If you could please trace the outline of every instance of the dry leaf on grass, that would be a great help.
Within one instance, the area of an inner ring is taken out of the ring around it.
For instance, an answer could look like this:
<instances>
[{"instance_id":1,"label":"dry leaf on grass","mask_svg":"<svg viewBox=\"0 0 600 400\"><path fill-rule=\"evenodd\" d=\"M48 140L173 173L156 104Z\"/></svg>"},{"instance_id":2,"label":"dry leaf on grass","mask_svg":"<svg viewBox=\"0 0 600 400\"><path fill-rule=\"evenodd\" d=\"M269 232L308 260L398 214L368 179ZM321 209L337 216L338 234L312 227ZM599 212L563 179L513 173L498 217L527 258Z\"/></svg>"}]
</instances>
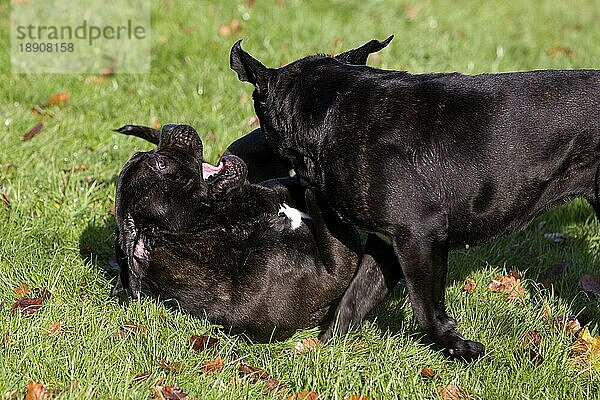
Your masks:
<instances>
[{"instance_id":1,"label":"dry leaf on grass","mask_svg":"<svg viewBox=\"0 0 600 400\"><path fill-rule=\"evenodd\" d=\"M151 120L151 127L155 129L159 129L161 125L160 124L159 118L157 116L153 116Z\"/></svg>"},{"instance_id":2,"label":"dry leaf on grass","mask_svg":"<svg viewBox=\"0 0 600 400\"><path fill-rule=\"evenodd\" d=\"M323 343L317 338L309 338L307 339L303 339L295 343L293 347L294 351L299 354L303 354L308 352L322 347Z\"/></svg>"},{"instance_id":3,"label":"dry leaf on grass","mask_svg":"<svg viewBox=\"0 0 600 400\"><path fill-rule=\"evenodd\" d=\"M575 334L579 332L581 328L581 326L578 320L575 315L568 315L570 316L557 317L552 321L556 330L561 333L565 333L566 335L570 335Z\"/></svg>"},{"instance_id":4,"label":"dry leaf on grass","mask_svg":"<svg viewBox=\"0 0 600 400\"><path fill-rule=\"evenodd\" d=\"M469 390L465 389L459 385L449 385L445 386L438 387L436 391L438 396L442 399L467 400L471 399Z\"/></svg>"},{"instance_id":5,"label":"dry leaf on grass","mask_svg":"<svg viewBox=\"0 0 600 400\"><path fill-rule=\"evenodd\" d=\"M405 19L406 21L411 22L417 19L419 13L419 9L416 5L412 4L406 4L404 7L404 11Z\"/></svg>"},{"instance_id":6,"label":"dry leaf on grass","mask_svg":"<svg viewBox=\"0 0 600 400\"><path fill-rule=\"evenodd\" d=\"M495 277L488 285L488 287L491 291L499 293L504 293L508 294L507 300L516 300L522 303L526 295L525 289L522 287L520 274L514 270L510 272L509 276Z\"/></svg>"},{"instance_id":7,"label":"dry leaf on grass","mask_svg":"<svg viewBox=\"0 0 600 400\"><path fill-rule=\"evenodd\" d=\"M578 367L587 368L591 366L595 368L600 368L600 337L592 337L587 326L580 330L575 341L571 347L571 356Z\"/></svg>"},{"instance_id":8,"label":"dry leaf on grass","mask_svg":"<svg viewBox=\"0 0 600 400\"><path fill-rule=\"evenodd\" d=\"M600 276L596 276L587 274L582 274L580 278L580 284L582 289L587 292L596 296L600 296Z\"/></svg>"},{"instance_id":9,"label":"dry leaf on grass","mask_svg":"<svg viewBox=\"0 0 600 400\"><path fill-rule=\"evenodd\" d=\"M285 393L289 392L289 390L287 386L283 383L274 378L269 378L264 384L263 389L263 393L268 394L268 393L279 392Z\"/></svg>"},{"instance_id":10,"label":"dry leaf on grass","mask_svg":"<svg viewBox=\"0 0 600 400\"><path fill-rule=\"evenodd\" d=\"M9 196L6 192L2 192L1 195L2 202L7 206L10 206L11 201Z\"/></svg>"},{"instance_id":11,"label":"dry leaf on grass","mask_svg":"<svg viewBox=\"0 0 600 400\"><path fill-rule=\"evenodd\" d=\"M209 375L215 372L221 371L223 367L223 362L220 356L217 356L214 360L206 361L205 361L201 363L201 373L207 375Z\"/></svg>"},{"instance_id":12,"label":"dry leaf on grass","mask_svg":"<svg viewBox=\"0 0 600 400\"><path fill-rule=\"evenodd\" d=\"M39 123L33 127L24 134L22 138L23 141L27 141L32 139L39 134L42 130L44 126L44 124L43 123Z\"/></svg>"},{"instance_id":13,"label":"dry leaf on grass","mask_svg":"<svg viewBox=\"0 0 600 400\"><path fill-rule=\"evenodd\" d=\"M50 393L45 387L42 383L37 382L29 381L27 385L27 390L25 400L45 400L50 398Z\"/></svg>"},{"instance_id":14,"label":"dry leaf on grass","mask_svg":"<svg viewBox=\"0 0 600 400\"><path fill-rule=\"evenodd\" d=\"M231 21L220 26L218 30L218 35L221 37L226 37L232 34L233 33L237 33L241 32L243 28L242 27L240 21L236 19L231 20Z\"/></svg>"},{"instance_id":15,"label":"dry leaf on grass","mask_svg":"<svg viewBox=\"0 0 600 400\"><path fill-rule=\"evenodd\" d=\"M69 101L72 95L68 92L60 92L62 93L57 93L52 95L46 102L44 105L44 107L55 105L62 105Z\"/></svg>"},{"instance_id":16,"label":"dry leaf on grass","mask_svg":"<svg viewBox=\"0 0 600 400\"><path fill-rule=\"evenodd\" d=\"M219 339L204 335L193 335L189 338L189 342L192 347L194 351L199 352L212 348L218 345L220 341Z\"/></svg>"},{"instance_id":17,"label":"dry leaf on grass","mask_svg":"<svg viewBox=\"0 0 600 400\"><path fill-rule=\"evenodd\" d=\"M154 389L155 395L153 400L178 400L187 398L188 394L186 393L176 385L162 386L159 384L157 384Z\"/></svg>"},{"instance_id":18,"label":"dry leaf on grass","mask_svg":"<svg viewBox=\"0 0 600 400\"><path fill-rule=\"evenodd\" d=\"M49 335L58 335L62 333L63 331L62 325L61 321L58 321L58 320L51 323L47 331Z\"/></svg>"},{"instance_id":19,"label":"dry leaf on grass","mask_svg":"<svg viewBox=\"0 0 600 400\"><path fill-rule=\"evenodd\" d=\"M22 316L29 316L33 314L39 310L43 302L43 298L30 298L22 297L17 300L11 307L11 313L15 313L18 309Z\"/></svg>"},{"instance_id":20,"label":"dry leaf on grass","mask_svg":"<svg viewBox=\"0 0 600 400\"><path fill-rule=\"evenodd\" d=\"M238 366L239 376L242 377L247 377L254 383L261 379L265 380L269 379L270 375L265 371L259 368L251 366L243 361L240 361Z\"/></svg>"},{"instance_id":21,"label":"dry leaf on grass","mask_svg":"<svg viewBox=\"0 0 600 400\"><path fill-rule=\"evenodd\" d=\"M350 395L345 397L344 400L371 400L368 396L359 394L360 395Z\"/></svg>"},{"instance_id":22,"label":"dry leaf on grass","mask_svg":"<svg viewBox=\"0 0 600 400\"><path fill-rule=\"evenodd\" d=\"M474 293L476 289L476 283L474 279L472 278L466 278L463 286L463 290L470 294Z\"/></svg>"},{"instance_id":23,"label":"dry leaf on grass","mask_svg":"<svg viewBox=\"0 0 600 400\"><path fill-rule=\"evenodd\" d=\"M546 51L547 55L552 57L565 56L570 56L574 55L574 51L571 48L563 46L554 46L550 48Z\"/></svg>"},{"instance_id":24,"label":"dry leaf on grass","mask_svg":"<svg viewBox=\"0 0 600 400\"><path fill-rule=\"evenodd\" d=\"M535 330L529 330L524 333L519 341L519 346L525 349L529 352L530 359L535 365L539 365L545 360L541 354L540 349L541 341L542 337L539 331Z\"/></svg>"},{"instance_id":25,"label":"dry leaf on grass","mask_svg":"<svg viewBox=\"0 0 600 400\"><path fill-rule=\"evenodd\" d=\"M436 372L432 369L428 367L423 367L421 370L421 375L422 377L430 379L435 377L436 376Z\"/></svg>"},{"instance_id":26,"label":"dry leaf on grass","mask_svg":"<svg viewBox=\"0 0 600 400\"><path fill-rule=\"evenodd\" d=\"M181 371L183 365L179 362L169 362L161 358L158 362L159 367L164 370L172 373Z\"/></svg>"},{"instance_id":27,"label":"dry leaf on grass","mask_svg":"<svg viewBox=\"0 0 600 400\"><path fill-rule=\"evenodd\" d=\"M288 400L315 400L319 398L319 394L315 392L307 390L306 390L301 391L301 392L293 394L288 397Z\"/></svg>"},{"instance_id":28,"label":"dry leaf on grass","mask_svg":"<svg viewBox=\"0 0 600 400\"><path fill-rule=\"evenodd\" d=\"M19 298L24 297L28 294L30 293L30 289L28 285L26 284L21 285L21 286L13 288L13 290L17 295Z\"/></svg>"},{"instance_id":29,"label":"dry leaf on grass","mask_svg":"<svg viewBox=\"0 0 600 400\"><path fill-rule=\"evenodd\" d=\"M143 382L145 381L151 376L152 372L150 371L145 371L135 375L132 381L134 384L138 384Z\"/></svg>"}]
</instances>

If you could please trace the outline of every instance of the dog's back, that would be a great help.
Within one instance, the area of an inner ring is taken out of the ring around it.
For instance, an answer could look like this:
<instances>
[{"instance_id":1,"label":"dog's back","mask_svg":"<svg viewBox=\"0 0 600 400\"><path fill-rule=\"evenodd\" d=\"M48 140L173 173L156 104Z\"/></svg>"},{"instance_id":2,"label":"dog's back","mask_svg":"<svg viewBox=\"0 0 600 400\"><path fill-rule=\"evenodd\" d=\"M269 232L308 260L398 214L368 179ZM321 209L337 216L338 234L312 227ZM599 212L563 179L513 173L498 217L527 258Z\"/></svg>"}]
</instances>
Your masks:
<instances>
[{"instance_id":1,"label":"dog's back","mask_svg":"<svg viewBox=\"0 0 600 400\"><path fill-rule=\"evenodd\" d=\"M297 127L310 132L297 139L303 148L320 149L321 154L309 154L308 158L319 159L318 184L333 194L334 207L342 213L363 214L365 222L373 219L374 204L389 195L405 189L406 182L421 182L428 194L444 204L448 212L450 236L454 245L480 243L505 232L521 227L551 204L576 196L582 196L597 203L594 178L600 157L600 71L540 71L469 76L458 74L435 74L413 75L397 71L384 71L362 66L349 66L329 59L300 79L299 85L321 91L317 107L310 107L300 99L296 107L306 106L303 121L311 121L310 126ZM311 126L319 127L319 133L310 133ZM380 182L385 188L379 190L374 182ZM306 100L313 96L308 89Z\"/></svg>"}]
</instances>

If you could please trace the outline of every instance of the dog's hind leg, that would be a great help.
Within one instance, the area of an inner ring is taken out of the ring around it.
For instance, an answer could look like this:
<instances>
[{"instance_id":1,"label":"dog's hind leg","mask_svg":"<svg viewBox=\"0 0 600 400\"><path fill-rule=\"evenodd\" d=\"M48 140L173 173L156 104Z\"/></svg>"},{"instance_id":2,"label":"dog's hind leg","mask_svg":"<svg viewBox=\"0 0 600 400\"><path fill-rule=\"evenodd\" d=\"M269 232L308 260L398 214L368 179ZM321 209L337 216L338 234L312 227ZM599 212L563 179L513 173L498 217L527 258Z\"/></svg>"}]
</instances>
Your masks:
<instances>
[{"instance_id":1,"label":"dog's hind leg","mask_svg":"<svg viewBox=\"0 0 600 400\"><path fill-rule=\"evenodd\" d=\"M395 227L391 236L395 251L401 263L414 315L417 322L422 330L438 345L444 348L451 357L462 359L469 361L478 358L483 354L484 348L480 343L464 339L456 329L456 323L445 311L445 292L448 256L447 217L445 213L441 211L437 212L431 210L426 214L416 215L403 220L413 222Z\"/></svg>"},{"instance_id":2,"label":"dog's hind leg","mask_svg":"<svg viewBox=\"0 0 600 400\"><path fill-rule=\"evenodd\" d=\"M402 277L401 270L392 247L374 234L370 234L367 239L364 253L359 268L335 310L333 321L328 328L321 336L321 340L326 342L336 335L345 335L351 328L359 325L367 314L374 307L389 293Z\"/></svg>"}]
</instances>

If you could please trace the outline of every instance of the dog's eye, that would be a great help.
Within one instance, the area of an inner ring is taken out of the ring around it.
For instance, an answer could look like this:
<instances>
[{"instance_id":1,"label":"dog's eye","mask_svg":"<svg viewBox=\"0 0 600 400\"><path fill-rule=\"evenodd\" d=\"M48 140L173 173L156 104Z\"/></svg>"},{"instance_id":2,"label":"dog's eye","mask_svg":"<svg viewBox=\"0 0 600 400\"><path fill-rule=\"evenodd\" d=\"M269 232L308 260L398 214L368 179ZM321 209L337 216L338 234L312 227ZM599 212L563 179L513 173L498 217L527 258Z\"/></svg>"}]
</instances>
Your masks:
<instances>
[{"instance_id":1,"label":"dog's eye","mask_svg":"<svg viewBox=\"0 0 600 400\"><path fill-rule=\"evenodd\" d=\"M162 170L166 168L166 164L162 158L158 158L156 161L156 164L158 168Z\"/></svg>"}]
</instances>

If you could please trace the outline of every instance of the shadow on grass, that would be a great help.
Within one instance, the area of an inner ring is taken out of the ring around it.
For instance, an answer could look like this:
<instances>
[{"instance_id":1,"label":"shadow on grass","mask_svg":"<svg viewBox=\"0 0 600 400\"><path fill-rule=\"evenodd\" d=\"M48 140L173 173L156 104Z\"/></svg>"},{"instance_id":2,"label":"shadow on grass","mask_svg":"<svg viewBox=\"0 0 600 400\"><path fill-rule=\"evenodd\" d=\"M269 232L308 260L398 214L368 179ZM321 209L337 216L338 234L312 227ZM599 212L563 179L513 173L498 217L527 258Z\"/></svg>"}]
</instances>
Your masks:
<instances>
[{"instance_id":1,"label":"shadow on grass","mask_svg":"<svg viewBox=\"0 0 600 400\"><path fill-rule=\"evenodd\" d=\"M111 260L115 253L114 248L114 234L116 226L114 216L97 222L95 221L87 225L80 237L79 242L80 255L85 261L90 263L96 267L100 273L104 275L107 279L111 280L117 276L119 272L118 268Z\"/></svg>"}]
</instances>

